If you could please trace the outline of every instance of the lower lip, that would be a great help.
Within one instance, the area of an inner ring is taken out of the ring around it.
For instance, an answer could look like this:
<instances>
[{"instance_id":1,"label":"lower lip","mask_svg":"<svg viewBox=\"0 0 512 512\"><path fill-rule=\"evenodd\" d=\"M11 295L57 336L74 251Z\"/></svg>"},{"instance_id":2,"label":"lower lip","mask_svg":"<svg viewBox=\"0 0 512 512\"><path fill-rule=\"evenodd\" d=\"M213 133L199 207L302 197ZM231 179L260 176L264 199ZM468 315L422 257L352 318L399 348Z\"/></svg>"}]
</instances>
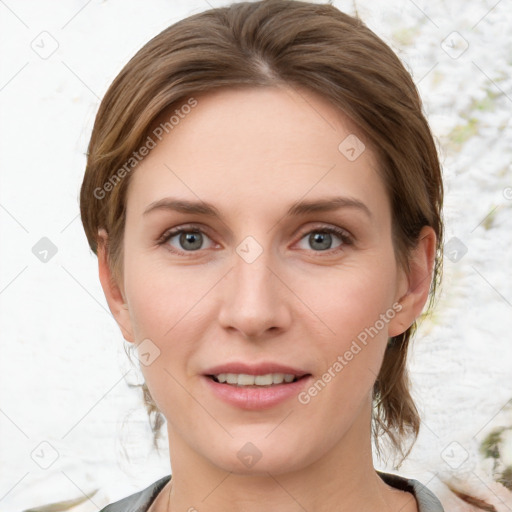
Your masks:
<instances>
[{"instance_id":1,"label":"lower lip","mask_svg":"<svg viewBox=\"0 0 512 512\"><path fill-rule=\"evenodd\" d=\"M252 410L258 410L270 408L298 395L303 388L308 384L312 376L309 375L291 383L278 384L267 387L258 387L238 386L215 382L211 377L203 376L206 383L217 397L230 404L243 409Z\"/></svg>"}]
</instances>

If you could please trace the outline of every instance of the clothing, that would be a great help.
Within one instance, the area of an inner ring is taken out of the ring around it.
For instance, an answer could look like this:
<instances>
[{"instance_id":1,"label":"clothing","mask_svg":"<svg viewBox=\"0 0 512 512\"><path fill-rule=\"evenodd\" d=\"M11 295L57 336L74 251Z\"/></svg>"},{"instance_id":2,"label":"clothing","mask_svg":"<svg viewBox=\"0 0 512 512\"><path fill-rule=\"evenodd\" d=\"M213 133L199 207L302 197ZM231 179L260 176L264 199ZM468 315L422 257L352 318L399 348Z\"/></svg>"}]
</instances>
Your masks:
<instances>
[{"instance_id":1,"label":"clothing","mask_svg":"<svg viewBox=\"0 0 512 512\"><path fill-rule=\"evenodd\" d=\"M389 485L401 490L411 492L416 498L419 512L444 512L442 505L434 494L426 487L418 481L413 479L408 479L393 474L377 471L377 474ZM111 504L101 510L100 512L146 512L158 494L172 477L168 475L155 482L145 489L139 492Z\"/></svg>"}]
</instances>

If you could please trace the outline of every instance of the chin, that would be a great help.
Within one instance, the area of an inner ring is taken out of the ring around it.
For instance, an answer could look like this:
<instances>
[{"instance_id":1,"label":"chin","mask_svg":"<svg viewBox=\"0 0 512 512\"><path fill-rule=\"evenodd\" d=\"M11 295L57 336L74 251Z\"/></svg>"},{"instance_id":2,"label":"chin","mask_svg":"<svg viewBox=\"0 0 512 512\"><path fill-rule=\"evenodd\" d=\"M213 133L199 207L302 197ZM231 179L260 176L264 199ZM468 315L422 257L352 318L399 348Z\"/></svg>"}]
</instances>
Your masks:
<instances>
[{"instance_id":1,"label":"chin","mask_svg":"<svg viewBox=\"0 0 512 512\"><path fill-rule=\"evenodd\" d=\"M232 439L229 447L226 447L218 452L209 454L208 457L212 464L227 472L239 475L247 475L268 477L268 474L276 475L302 469L312 461L305 460L306 454L299 453L299 449L304 446L303 444L291 443L277 437L273 440L263 438L268 432L259 438L253 437L254 442L249 440ZM245 438L250 439L251 435Z\"/></svg>"}]
</instances>

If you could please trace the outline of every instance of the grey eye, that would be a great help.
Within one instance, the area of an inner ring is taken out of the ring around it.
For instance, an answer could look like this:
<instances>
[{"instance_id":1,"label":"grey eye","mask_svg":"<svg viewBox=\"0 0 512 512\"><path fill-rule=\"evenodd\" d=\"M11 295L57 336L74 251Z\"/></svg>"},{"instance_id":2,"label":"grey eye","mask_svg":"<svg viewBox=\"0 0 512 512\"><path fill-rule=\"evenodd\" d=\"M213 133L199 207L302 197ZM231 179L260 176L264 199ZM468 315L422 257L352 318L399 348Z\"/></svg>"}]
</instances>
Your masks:
<instances>
[{"instance_id":1,"label":"grey eye","mask_svg":"<svg viewBox=\"0 0 512 512\"><path fill-rule=\"evenodd\" d=\"M179 230L169 235L168 242L171 246L179 251L184 251L189 252L196 251L202 249L204 244L205 240L210 240L205 234L200 231L196 230ZM175 240L173 244L173 239L177 239L177 245Z\"/></svg>"}]
</instances>

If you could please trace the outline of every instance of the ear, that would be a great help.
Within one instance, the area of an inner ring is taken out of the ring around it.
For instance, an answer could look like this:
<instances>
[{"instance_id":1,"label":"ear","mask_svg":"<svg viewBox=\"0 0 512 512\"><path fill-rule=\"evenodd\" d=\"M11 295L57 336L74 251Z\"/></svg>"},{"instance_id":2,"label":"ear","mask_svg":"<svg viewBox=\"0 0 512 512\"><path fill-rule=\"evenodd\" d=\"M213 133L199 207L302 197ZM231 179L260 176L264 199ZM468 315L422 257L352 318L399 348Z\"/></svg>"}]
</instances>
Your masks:
<instances>
[{"instance_id":1,"label":"ear","mask_svg":"<svg viewBox=\"0 0 512 512\"><path fill-rule=\"evenodd\" d=\"M114 318L119 326L126 341L134 343L134 339L130 316L127 304L125 303L124 294L119 284L115 282L112 272L108 263L108 235L105 229L98 230L98 245L97 250L99 274L100 281L110 310Z\"/></svg>"},{"instance_id":2,"label":"ear","mask_svg":"<svg viewBox=\"0 0 512 512\"><path fill-rule=\"evenodd\" d=\"M428 299L431 284L436 252L436 237L435 232L431 226L424 226L420 232L417 245L413 250L409 259L409 272L405 269L401 269L403 279L398 291L397 301L401 306L400 310L389 324L388 335L390 337L396 336L406 331L420 315Z\"/></svg>"}]
</instances>

